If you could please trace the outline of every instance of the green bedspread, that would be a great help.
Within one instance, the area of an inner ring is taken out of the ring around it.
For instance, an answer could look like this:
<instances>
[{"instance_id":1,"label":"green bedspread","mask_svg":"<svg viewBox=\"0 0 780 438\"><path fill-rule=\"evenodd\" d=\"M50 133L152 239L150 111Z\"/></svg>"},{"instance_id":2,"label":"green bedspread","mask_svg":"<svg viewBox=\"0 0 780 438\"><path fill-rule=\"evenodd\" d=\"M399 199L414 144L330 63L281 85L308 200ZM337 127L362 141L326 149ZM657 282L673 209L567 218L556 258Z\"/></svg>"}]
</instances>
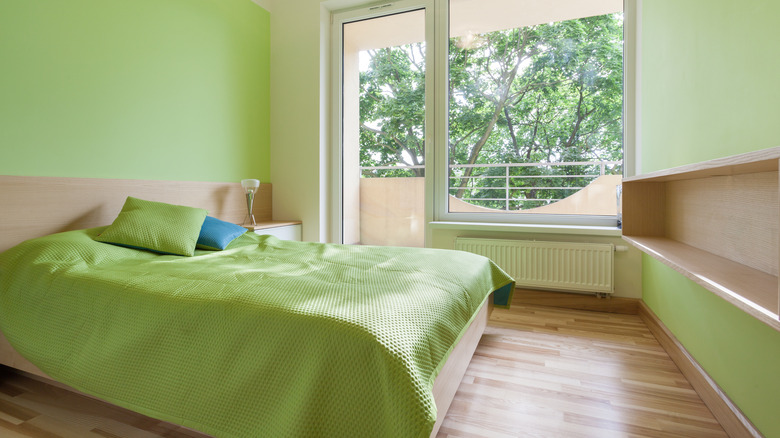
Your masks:
<instances>
[{"instance_id":1,"label":"green bedspread","mask_svg":"<svg viewBox=\"0 0 780 438\"><path fill-rule=\"evenodd\" d=\"M56 380L121 406L221 437L428 437L437 414L431 392L433 381L453 345L490 292L501 288L500 304L508 304L513 286L510 278L486 258L468 253L442 250L330 245L284 241L247 232L223 252L197 251L194 257L167 256L92 241L101 228L62 233L28 241L0 255L0 327L16 350Z\"/></svg>"}]
</instances>

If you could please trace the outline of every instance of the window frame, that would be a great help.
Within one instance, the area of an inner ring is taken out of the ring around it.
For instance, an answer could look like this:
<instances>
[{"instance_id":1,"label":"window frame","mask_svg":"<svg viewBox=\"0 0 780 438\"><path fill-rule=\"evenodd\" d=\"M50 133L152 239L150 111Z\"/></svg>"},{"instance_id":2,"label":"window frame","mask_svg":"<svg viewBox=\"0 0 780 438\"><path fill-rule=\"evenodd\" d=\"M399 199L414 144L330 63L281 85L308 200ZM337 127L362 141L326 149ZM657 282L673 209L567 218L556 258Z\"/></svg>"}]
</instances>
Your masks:
<instances>
[{"instance_id":1,"label":"window frame","mask_svg":"<svg viewBox=\"0 0 780 438\"><path fill-rule=\"evenodd\" d=\"M331 15L331 104L332 126L330 163L331 225L331 241L343 242L342 167L342 132L343 116L342 85L343 25L352 22L420 9L426 9L426 103L425 200L425 247L431 247L432 224L463 224L509 226L515 225L527 229L538 225L541 229L558 226L571 230L601 228L607 230L619 230L616 216L569 215L559 214L466 213L448 212L448 190L449 166L447 152L449 129L448 123L449 53L449 0L401 0L393 2L369 5L346 10L334 11ZM624 0L623 45L624 86L623 95L623 178L636 174L640 130L638 119L641 96L636 88L637 78L640 72L638 55L641 49L638 30L638 12L642 0Z\"/></svg>"},{"instance_id":2,"label":"window frame","mask_svg":"<svg viewBox=\"0 0 780 438\"><path fill-rule=\"evenodd\" d=\"M447 116L449 112L448 88L449 84L449 55L448 51L449 31L449 0L436 0L437 19L436 40L437 45L435 51L437 76L435 109L444 114L436 119L435 136L437 140L434 144L435 168L433 173L434 183L434 221L441 222L540 225L546 226L553 225L572 227L601 227L618 228L617 216L606 216L528 213L466 213L449 211L449 169L447 145L449 141L449 121ZM630 12L626 6L633 1L624 1L623 46L624 81L623 98L623 177L633 174L633 165L630 169L631 173L626 173L628 158L634 157L626 152L629 147L627 132L628 118L633 112L628 113L627 90L633 89L633 74L627 75L627 53L634 40L629 41L629 32L627 32L627 16L634 13L633 8Z\"/></svg>"},{"instance_id":3,"label":"window frame","mask_svg":"<svg viewBox=\"0 0 780 438\"><path fill-rule=\"evenodd\" d=\"M434 71L436 67L434 57L435 25L436 9L434 0L400 0L389 3L383 3L334 12L331 16L331 35L332 47L331 51L332 81L331 109L333 116L333 128L331 154L331 204L331 241L342 243L344 238L343 223L343 137L342 133L343 123L343 34L344 24L418 10L425 10L426 68L425 85L426 89L425 104L426 108L425 131L425 145L435 145L434 126L435 96ZM424 160L425 164L425 247L429 246L429 231L427 226L433 219L433 181L427 176L435 170L431 165L433 158L433 147L426 147Z\"/></svg>"}]
</instances>

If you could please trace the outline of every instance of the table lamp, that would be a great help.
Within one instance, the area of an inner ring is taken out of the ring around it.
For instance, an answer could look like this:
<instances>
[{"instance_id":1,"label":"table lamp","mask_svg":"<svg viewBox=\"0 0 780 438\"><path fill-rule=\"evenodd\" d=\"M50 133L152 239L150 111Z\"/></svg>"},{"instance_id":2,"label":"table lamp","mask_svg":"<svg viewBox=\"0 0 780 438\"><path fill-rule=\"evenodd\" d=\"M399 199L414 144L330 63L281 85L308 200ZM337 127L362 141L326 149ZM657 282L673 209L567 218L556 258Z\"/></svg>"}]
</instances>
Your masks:
<instances>
[{"instance_id":1,"label":"table lamp","mask_svg":"<svg viewBox=\"0 0 780 438\"><path fill-rule=\"evenodd\" d=\"M247 216L243 223L245 225L250 225L253 227L257 225L253 213L253 209L254 195L257 191L259 187L260 182L256 179L241 179L241 184L246 194L247 210Z\"/></svg>"}]
</instances>

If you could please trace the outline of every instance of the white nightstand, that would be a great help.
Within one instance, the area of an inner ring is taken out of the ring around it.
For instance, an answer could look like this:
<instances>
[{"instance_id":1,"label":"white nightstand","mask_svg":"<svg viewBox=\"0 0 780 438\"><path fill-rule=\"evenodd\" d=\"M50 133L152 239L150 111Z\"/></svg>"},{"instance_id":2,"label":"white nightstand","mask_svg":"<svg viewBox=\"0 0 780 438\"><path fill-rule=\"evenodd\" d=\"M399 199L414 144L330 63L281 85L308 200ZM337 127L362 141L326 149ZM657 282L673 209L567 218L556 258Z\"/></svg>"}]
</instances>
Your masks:
<instances>
[{"instance_id":1,"label":"white nightstand","mask_svg":"<svg viewBox=\"0 0 780 438\"><path fill-rule=\"evenodd\" d=\"M301 228L303 224L299 221L273 221L271 222L261 222L257 224L252 231L257 234L264 235L272 235L283 240L302 241L302 233Z\"/></svg>"}]
</instances>

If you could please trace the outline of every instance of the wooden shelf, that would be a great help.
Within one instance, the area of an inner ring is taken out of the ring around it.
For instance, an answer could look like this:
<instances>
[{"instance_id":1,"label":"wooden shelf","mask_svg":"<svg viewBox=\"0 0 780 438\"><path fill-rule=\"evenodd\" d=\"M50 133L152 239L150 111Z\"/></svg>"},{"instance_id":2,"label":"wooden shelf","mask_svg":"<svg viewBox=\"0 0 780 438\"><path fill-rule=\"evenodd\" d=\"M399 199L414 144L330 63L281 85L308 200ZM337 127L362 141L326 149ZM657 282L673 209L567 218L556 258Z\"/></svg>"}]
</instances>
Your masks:
<instances>
[{"instance_id":1,"label":"wooden shelf","mask_svg":"<svg viewBox=\"0 0 780 438\"><path fill-rule=\"evenodd\" d=\"M667 238L649 237L624 237L624 239L641 250L681 273L698 284L730 302L734 305L765 323L780 331L780 319L778 319L778 277L752 268L719 256Z\"/></svg>"},{"instance_id":2,"label":"wooden shelf","mask_svg":"<svg viewBox=\"0 0 780 438\"><path fill-rule=\"evenodd\" d=\"M780 147L778 147L628 178L623 181L623 235L625 240L780 332L780 286L777 281L780 268L780 250L778 243L780 216L778 165L780 161Z\"/></svg>"},{"instance_id":3,"label":"wooden shelf","mask_svg":"<svg viewBox=\"0 0 780 438\"><path fill-rule=\"evenodd\" d=\"M655 182L702 178L718 176L731 176L745 174L777 171L780 158L780 147L775 147L738 155L662 170L623 179L624 182L645 181L651 180Z\"/></svg>"}]
</instances>

